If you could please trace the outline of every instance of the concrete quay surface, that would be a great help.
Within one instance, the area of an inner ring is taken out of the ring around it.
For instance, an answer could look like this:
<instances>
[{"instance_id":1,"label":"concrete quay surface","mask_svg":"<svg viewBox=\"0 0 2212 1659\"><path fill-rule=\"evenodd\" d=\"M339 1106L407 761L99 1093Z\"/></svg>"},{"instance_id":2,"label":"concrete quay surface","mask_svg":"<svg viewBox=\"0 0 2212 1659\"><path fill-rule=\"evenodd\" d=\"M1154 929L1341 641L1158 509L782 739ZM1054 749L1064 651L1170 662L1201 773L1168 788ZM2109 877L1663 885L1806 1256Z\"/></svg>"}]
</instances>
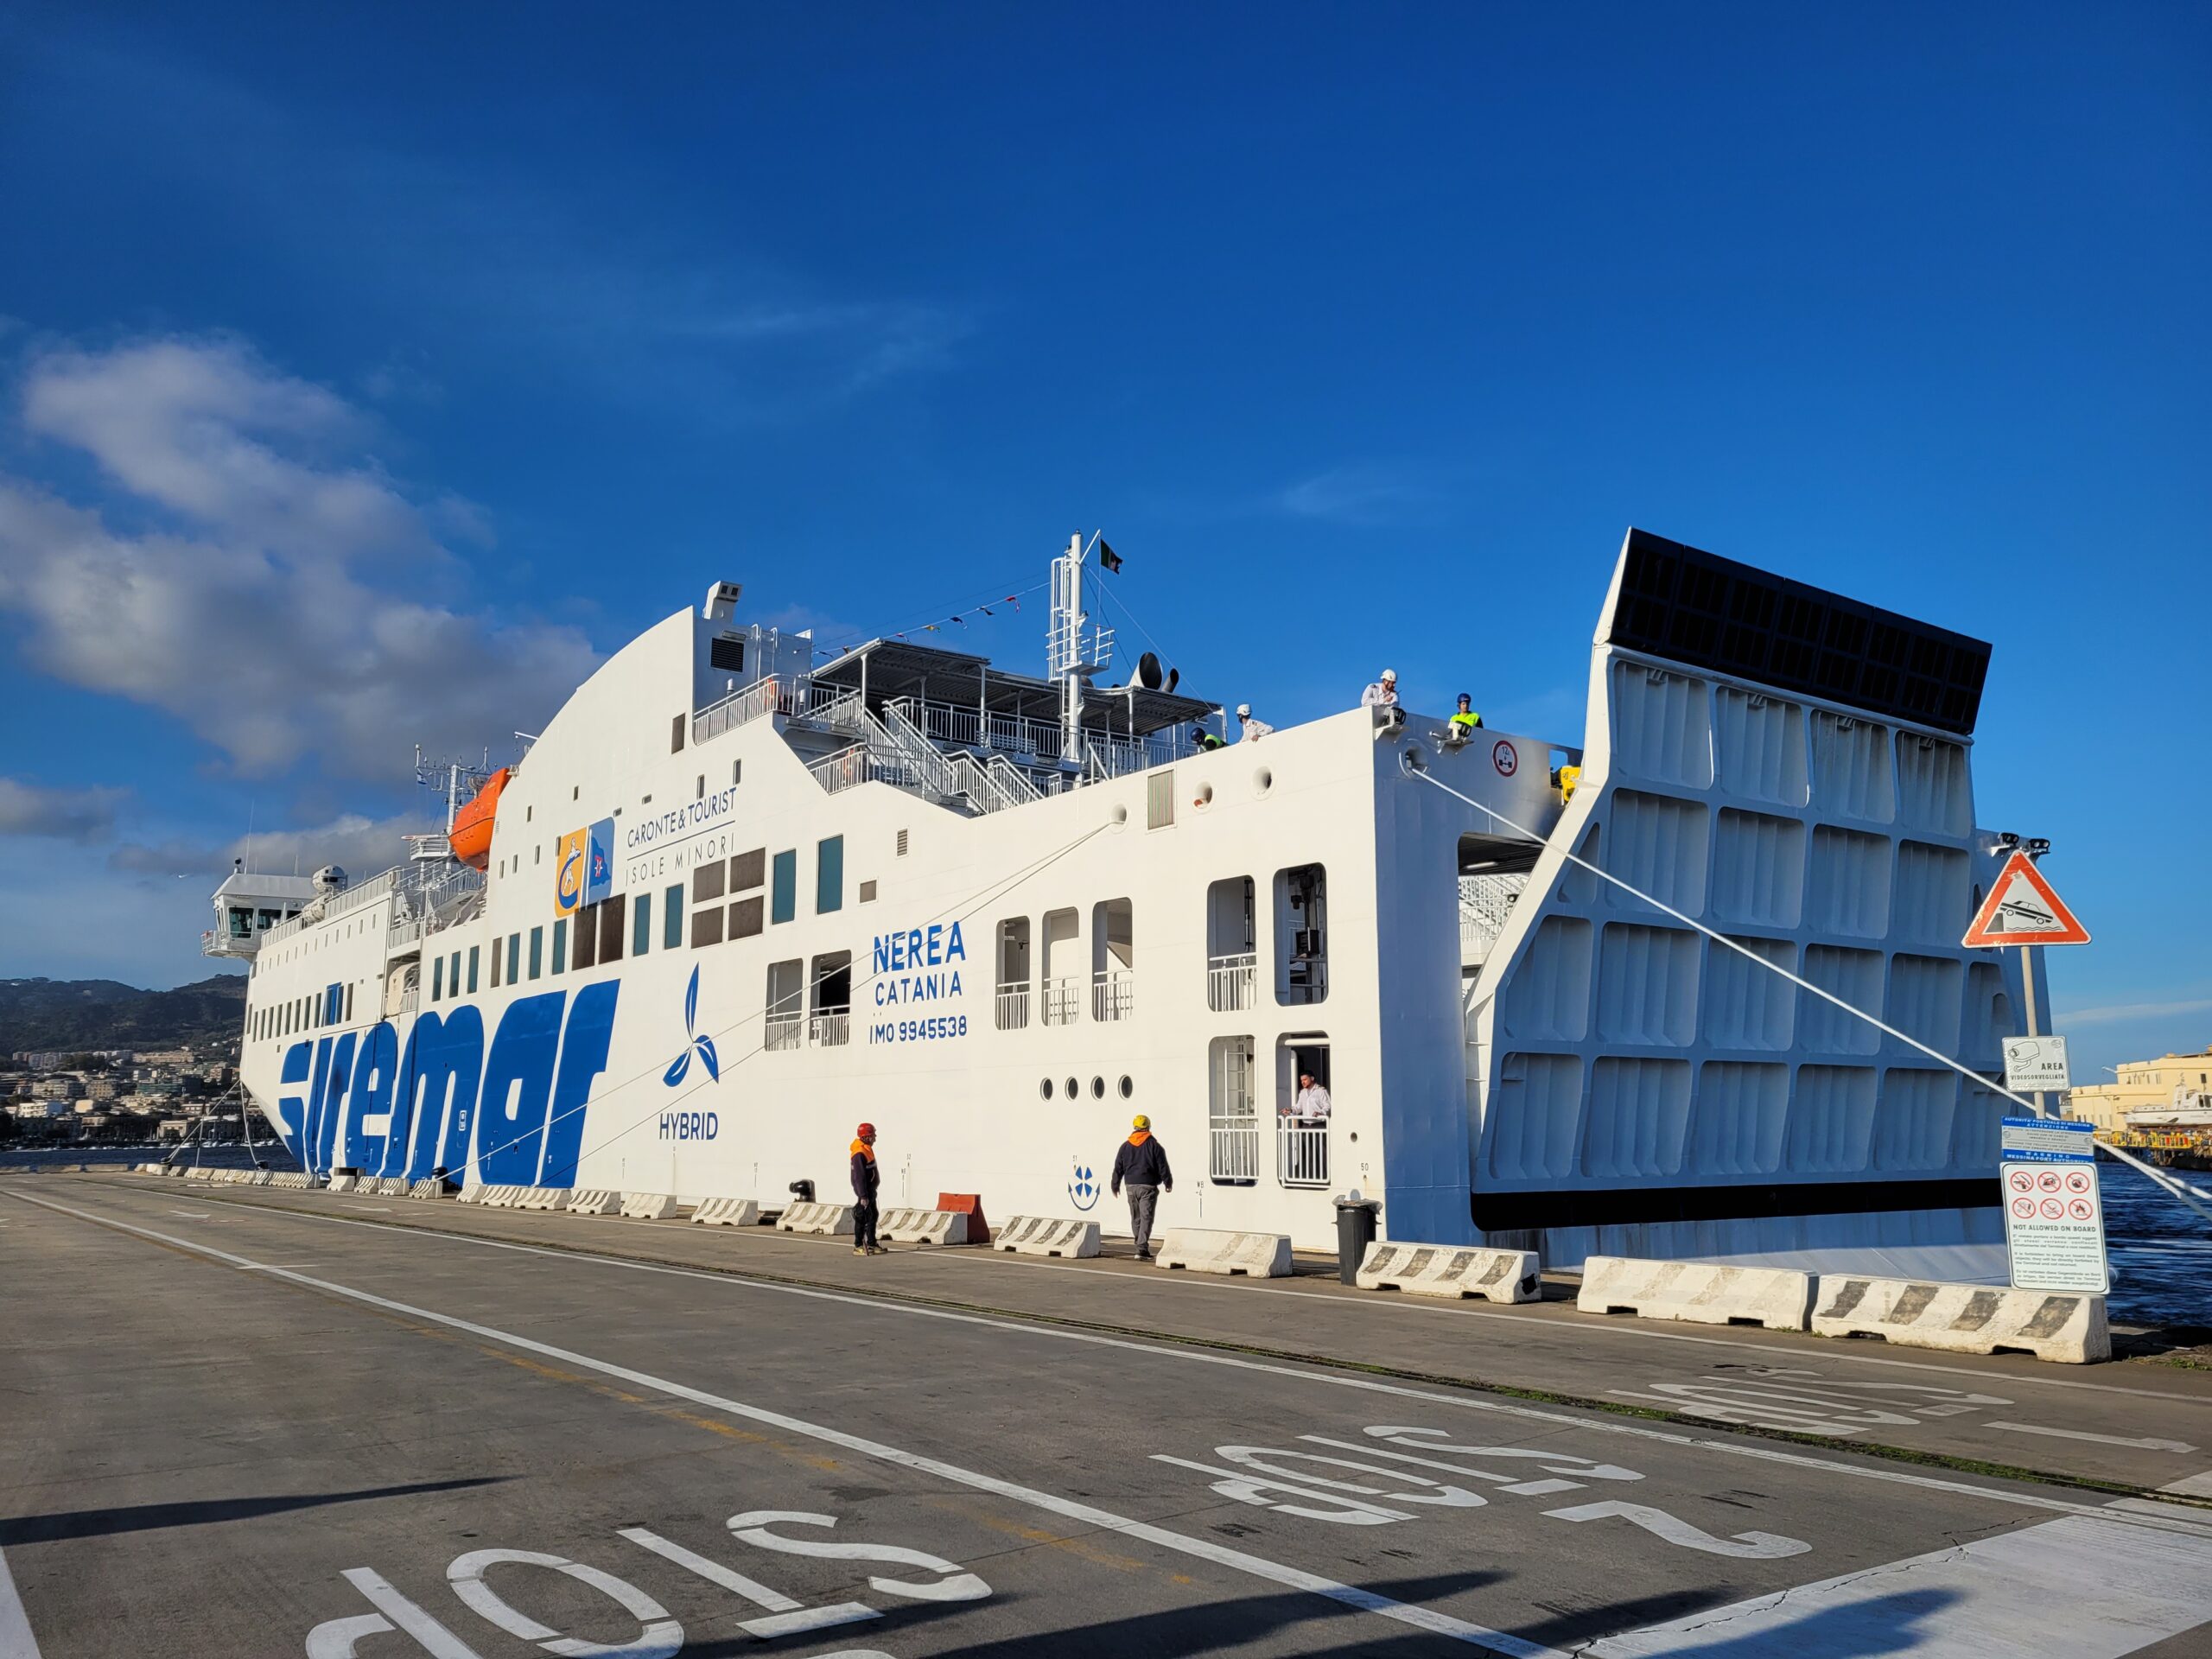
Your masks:
<instances>
[{"instance_id":1,"label":"concrete quay surface","mask_svg":"<svg viewBox=\"0 0 2212 1659\"><path fill-rule=\"evenodd\" d=\"M203 1190L144 1177L0 1178L0 1659L119 1655L515 1656L1353 1654L1824 1655L2212 1655L2212 1376L2157 1365L2050 1368L1739 1331L1664 1329L1539 1306L1425 1305L1301 1279L1202 1282L1122 1261L1052 1263L960 1249L857 1259L838 1241L346 1195Z\"/></svg>"}]
</instances>

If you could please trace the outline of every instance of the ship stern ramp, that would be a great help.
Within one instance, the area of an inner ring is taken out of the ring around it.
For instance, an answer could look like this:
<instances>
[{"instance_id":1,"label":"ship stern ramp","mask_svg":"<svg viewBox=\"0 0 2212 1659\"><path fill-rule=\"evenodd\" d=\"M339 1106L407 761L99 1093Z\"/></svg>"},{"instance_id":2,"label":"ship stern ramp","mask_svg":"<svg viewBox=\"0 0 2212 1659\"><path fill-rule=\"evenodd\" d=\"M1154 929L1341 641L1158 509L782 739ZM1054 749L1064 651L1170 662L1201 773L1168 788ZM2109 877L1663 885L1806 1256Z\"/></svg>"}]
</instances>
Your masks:
<instances>
[{"instance_id":1,"label":"ship stern ramp","mask_svg":"<svg viewBox=\"0 0 2212 1659\"><path fill-rule=\"evenodd\" d=\"M1580 778L1464 990L1472 1221L1483 1243L1539 1250L1553 1268L1605 1254L1986 1279L2004 1271L1996 1170L2001 1096L1770 970L1785 969L1989 1077L2002 1077L2001 1039L2021 1029L2021 987L2013 963L1958 944L1999 862L1994 837L1975 828L1969 758L1990 646L1983 642L1634 530L1618 557L1593 645ZM1571 854L1742 946L1758 963L1573 861Z\"/></svg>"}]
</instances>

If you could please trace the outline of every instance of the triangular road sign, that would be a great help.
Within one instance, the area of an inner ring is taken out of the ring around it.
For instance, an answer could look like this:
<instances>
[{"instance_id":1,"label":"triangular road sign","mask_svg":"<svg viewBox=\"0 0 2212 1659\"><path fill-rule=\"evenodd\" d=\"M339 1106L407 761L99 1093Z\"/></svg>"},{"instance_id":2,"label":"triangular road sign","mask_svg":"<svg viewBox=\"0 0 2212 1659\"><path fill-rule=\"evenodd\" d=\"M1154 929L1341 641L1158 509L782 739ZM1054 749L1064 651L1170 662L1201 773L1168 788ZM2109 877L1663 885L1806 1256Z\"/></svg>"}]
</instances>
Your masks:
<instances>
[{"instance_id":1,"label":"triangular road sign","mask_svg":"<svg viewBox=\"0 0 2212 1659\"><path fill-rule=\"evenodd\" d=\"M2090 942L2090 935L2050 886L2024 851L2016 851L2005 865L1961 942L1967 948L2024 945L2080 944Z\"/></svg>"}]
</instances>

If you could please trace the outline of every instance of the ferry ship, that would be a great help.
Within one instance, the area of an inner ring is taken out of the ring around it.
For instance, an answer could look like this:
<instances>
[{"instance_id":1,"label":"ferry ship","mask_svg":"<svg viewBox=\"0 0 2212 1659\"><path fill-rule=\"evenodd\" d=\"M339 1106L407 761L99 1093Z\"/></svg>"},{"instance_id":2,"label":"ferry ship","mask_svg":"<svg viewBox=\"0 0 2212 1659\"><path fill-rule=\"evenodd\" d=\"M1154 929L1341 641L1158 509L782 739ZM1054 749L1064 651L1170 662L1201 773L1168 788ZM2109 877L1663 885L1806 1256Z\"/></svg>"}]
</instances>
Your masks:
<instances>
[{"instance_id":1,"label":"ferry ship","mask_svg":"<svg viewBox=\"0 0 2212 1659\"><path fill-rule=\"evenodd\" d=\"M234 874L218 893L209 953L251 959L241 1077L255 1105L309 1171L757 1198L771 1211L808 1191L838 1196L855 1122L877 1124L887 1205L977 1192L991 1211L1088 1216L1126 1231L1105 1178L1134 1113L1147 1114L1175 1165L1168 1219L1332 1245L1338 1196L1376 1200L1384 1237L1539 1248L1550 1266L1592 1254L1905 1264L1997 1243L1998 1096L1770 972L1785 969L1991 1077L2024 1013L2017 970L1957 944L2004 850L1974 820L1970 747L1991 650L1986 643L1637 530L1614 562L1590 658L1586 745L1451 723L1443 713L1367 704L1244 741L1147 656L1109 685L1115 640L1085 613L1101 544L1076 537L1056 559L1044 675L893 636L839 651L746 620L735 582L645 631L580 686L512 767L456 781L446 831L372 880ZM1686 922L1745 944L1752 963Z\"/></svg>"}]
</instances>

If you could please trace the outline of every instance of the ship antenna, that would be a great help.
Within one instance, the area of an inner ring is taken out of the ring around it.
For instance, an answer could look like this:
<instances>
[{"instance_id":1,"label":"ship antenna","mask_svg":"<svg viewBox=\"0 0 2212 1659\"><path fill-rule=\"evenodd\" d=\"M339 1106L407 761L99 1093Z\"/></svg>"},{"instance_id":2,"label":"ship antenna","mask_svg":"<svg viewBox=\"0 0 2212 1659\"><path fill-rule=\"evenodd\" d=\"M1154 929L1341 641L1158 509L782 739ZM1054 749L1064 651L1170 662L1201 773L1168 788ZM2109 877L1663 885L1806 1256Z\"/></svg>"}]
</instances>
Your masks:
<instances>
[{"instance_id":1,"label":"ship antenna","mask_svg":"<svg viewBox=\"0 0 2212 1659\"><path fill-rule=\"evenodd\" d=\"M1081 767L1084 760L1081 716L1088 679L1111 664L1112 630L1095 627L1087 644L1083 631L1089 620L1082 603L1082 571L1088 555L1103 538L1101 530L1086 543L1080 533L1071 534L1066 550L1054 559L1052 569L1052 606L1047 642L1048 677L1061 681L1063 761Z\"/></svg>"}]
</instances>

